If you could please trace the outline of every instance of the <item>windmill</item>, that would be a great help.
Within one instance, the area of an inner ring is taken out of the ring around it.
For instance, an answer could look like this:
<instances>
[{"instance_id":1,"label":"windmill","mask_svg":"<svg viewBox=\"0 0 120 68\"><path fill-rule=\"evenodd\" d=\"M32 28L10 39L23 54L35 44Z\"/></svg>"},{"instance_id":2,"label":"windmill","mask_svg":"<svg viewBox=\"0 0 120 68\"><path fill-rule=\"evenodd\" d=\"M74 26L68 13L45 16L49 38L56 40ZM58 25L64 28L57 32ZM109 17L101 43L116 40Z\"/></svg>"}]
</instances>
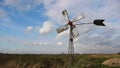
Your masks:
<instances>
[{"instance_id":1,"label":"windmill","mask_svg":"<svg viewBox=\"0 0 120 68\"><path fill-rule=\"evenodd\" d=\"M104 22L103 24L104 19L97 19L92 22L94 23L86 23L74 24L74 22L78 21L84 18L85 18L84 14L81 14L77 17L72 20L70 20L68 14L67 10L63 10L62 13L67 23L67 24L64 25L59 27L58 29L57 27L57 32L58 34L70 28L69 41L68 54L69 54L71 58L70 58L72 63L73 59L74 51L74 42L73 44L74 39L78 37L79 35L78 31L77 30L76 25L89 24L94 24L100 26L105 26Z\"/></svg>"}]
</instances>

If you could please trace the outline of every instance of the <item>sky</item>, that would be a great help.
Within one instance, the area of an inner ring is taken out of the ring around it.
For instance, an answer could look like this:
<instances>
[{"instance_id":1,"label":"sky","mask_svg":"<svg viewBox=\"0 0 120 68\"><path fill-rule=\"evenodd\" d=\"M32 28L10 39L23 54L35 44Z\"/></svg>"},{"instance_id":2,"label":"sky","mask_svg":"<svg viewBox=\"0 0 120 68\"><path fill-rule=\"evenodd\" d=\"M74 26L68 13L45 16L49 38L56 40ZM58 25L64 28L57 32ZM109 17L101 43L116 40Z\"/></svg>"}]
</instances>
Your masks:
<instances>
[{"instance_id":1,"label":"sky","mask_svg":"<svg viewBox=\"0 0 120 68\"><path fill-rule=\"evenodd\" d=\"M97 26L93 24L88 24L76 26L79 33L79 36L75 39L74 40L74 47L75 53L81 53L79 54L88 53L115 53L120 52L120 4L120 0L0 0L0 53L8 53L27 54L57 54L66 53L68 52L69 34L69 29L59 34L57 34L56 29L57 28L66 24L67 24L61 12L66 9L68 12L70 20L80 15L80 14L84 14L85 18L74 23L87 23L92 22L96 19L105 19L105 21L104 22L106 26Z\"/></svg>"}]
</instances>

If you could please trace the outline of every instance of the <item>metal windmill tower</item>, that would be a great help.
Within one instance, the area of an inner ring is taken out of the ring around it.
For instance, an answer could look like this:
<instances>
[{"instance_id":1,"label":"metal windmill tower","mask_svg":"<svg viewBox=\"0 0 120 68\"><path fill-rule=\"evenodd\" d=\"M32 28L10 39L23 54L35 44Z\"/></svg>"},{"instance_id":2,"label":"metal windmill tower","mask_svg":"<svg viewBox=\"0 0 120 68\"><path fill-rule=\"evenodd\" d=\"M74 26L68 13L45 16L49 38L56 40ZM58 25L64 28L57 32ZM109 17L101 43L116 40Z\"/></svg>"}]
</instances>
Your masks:
<instances>
[{"instance_id":1,"label":"metal windmill tower","mask_svg":"<svg viewBox=\"0 0 120 68\"><path fill-rule=\"evenodd\" d=\"M77 30L76 25L89 24L94 24L100 26L105 26L103 22L105 20L103 19L97 19L92 22L94 23L85 23L75 24L73 23L84 18L86 17L82 14L72 20L69 20L69 16L68 15L67 10L63 10L62 13L64 17L67 22L68 23L64 25L58 28L57 27L57 32L58 34L70 28L69 41L68 54L69 54L71 58L70 58L72 63L73 59L74 51L74 42L73 44L74 39L78 37L79 35L78 31Z\"/></svg>"}]
</instances>

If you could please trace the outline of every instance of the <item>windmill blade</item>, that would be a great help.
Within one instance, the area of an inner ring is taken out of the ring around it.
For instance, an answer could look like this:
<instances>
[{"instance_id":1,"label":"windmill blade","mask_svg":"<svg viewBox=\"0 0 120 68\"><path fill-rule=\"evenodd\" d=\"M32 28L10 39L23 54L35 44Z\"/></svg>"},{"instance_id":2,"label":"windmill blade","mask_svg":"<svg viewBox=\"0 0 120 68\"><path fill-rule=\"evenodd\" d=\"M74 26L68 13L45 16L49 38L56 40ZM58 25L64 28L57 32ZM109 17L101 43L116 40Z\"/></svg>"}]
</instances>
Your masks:
<instances>
[{"instance_id":1,"label":"windmill blade","mask_svg":"<svg viewBox=\"0 0 120 68\"><path fill-rule=\"evenodd\" d=\"M77 17L72 20L72 22L75 22L84 18L85 18L84 14L83 13L81 14Z\"/></svg>"},{"instance_id":2,"label":"windmill blade","mask_svg":"<svg viewBox=\"0 0 120 68\"><path fill-rule=\"evenodd\" d=\"M77 28L74 26L72 31L73 35L73 37L74 39L78 37L79 35Z\"/></svg>"},{"instance_id":3,"label":"windmill blade","mask_svg":"<svg viewBox=\"0 0 120 68\"><path fill-rule=\"evenodd\" d=\"M68 24L69 21L69 18L67 10L63 10L62 13L64 17Z\"/></svg>"},{"instance_id":4,"label":"windmill blade","mask_svg":"<svg viewBox=\"0 0 120 68\"><path fill-rule=\"evenodd\" d=\"M57 32L58 34L68 29L69 27L67 24L63 26L62 26L58 28L57 27Z\"/></svg>"}]
</instances>

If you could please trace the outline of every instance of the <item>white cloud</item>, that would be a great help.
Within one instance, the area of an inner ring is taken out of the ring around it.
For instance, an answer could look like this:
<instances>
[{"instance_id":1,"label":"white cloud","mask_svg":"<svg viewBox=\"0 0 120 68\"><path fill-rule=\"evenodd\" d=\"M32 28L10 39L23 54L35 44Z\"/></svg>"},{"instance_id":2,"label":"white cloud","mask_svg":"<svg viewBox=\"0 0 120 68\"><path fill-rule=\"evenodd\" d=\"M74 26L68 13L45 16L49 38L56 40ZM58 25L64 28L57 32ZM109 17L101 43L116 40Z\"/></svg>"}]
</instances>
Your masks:
<instances>
[{"instance_id":1,"label":"white cloud","mask_svg":"<svg viewBox=\"0 0 120 68\"><path fill-rule=\"evenodd\" d=\"M33 45L37 45L39 43L35 41L32 42Z\"/></svg>"},{"instance_id":2,"label":"white cloud","mask_svg":"<svg viewBox=\"0 0 120 68\"><path fill-rule=\"evenodd\" d=\"M52 31L54 27L53 23L49 21L45 21L43 24L42 28L39 29L39 33L42 35L46 35Z\"/></svg>"},{"instance_id":3,"label":"white cloud","mask_svg":"<svg viewBox=\"0 0 120 68\"><path fill-rule=\"evenodd\" d=\"M115 23L109 22L105 22L106 26L109 26L107 27L111 29L112 28L113 29L120 30L120 28L118 27L120 27L119 23L113 24ZM119 21L118 20L118 22L119 22Z\"/></svg>"},{"instance_id":4,"label":"white cloud","mask_svg":"<svg viewBox=\"0 0 120 68\"><path fill-rule=\"evenodd\" d=\"M35 8L40 5L43 1L44 0L4 0L3 3L5 5L9 7L10 8L15 9L19 11L28 11Z\"/></svg>"},{"instance_id":5,"label":"white cloud","mask_svg":"<svg viewBox=\"0 0 120 68\"><path fill-rule=\"evenodd\" d=\"M46 46L50 44L46 42L33 41L24 41L23 44L28 45L33 45L40 46L38 45L42 46Z\"/></svg>"},{"instance_id":6,"label":"white cloud","mask_svg":"<svg viewBox=\"0 0 120 68\"><path fill-rule=\"evenodd\" d=\"M35 30L39 30L39 32L41 35L45 35L49 33L53 30L54 26L50 21L54 21L55 23L66 24L64 18L61 13L64 9L67 9L71 20L71 18L73 18L78 15L82 13L84 13L86 18L82 20L77 22L77 23L82 22L86 22L84 23L91 22L97 18L101 18L106 20L105 22L107 26L105 27L96 27L93 25L88 25L82 26L84 25L79 26L78 31L81 34L75 42L75 46L78 45L78 52L98 52L116 52L120 50L120 46L119 48L120 42L119 44L120 33L119 28L120 30L120 19L119 21L120 16L119 11L120 13L120 1L118 0L82 0L5 0L4 3L6 7L6 4L9 8L16 9L20 11L28 11L38 6L42 3L43 4L45 9L44 13L47 17L50 20L45 22L44 22L42 27L36 27ZM68 36L69 36L69 30L67 30L57 35L57 39L60 41L61 41L60 38L62 38ZM48 45L48 43L34 41L34 42L27 41L26 44L29 44L27 43L34 45L32 44L39 45ZM3 11L5 10L1 8L0 11L0 17L6 17L7 15L6 11ZM35 29L31 26L29 27L27 27L26 32L28 33L34 30ZM59 43L56 44L61 45L62 42L57 42ZM53 37L52 34L51 37ZM52 41L51 43L53 43ZM65 39L66 41L66 38Z\"/></svg>"},{"instance_id":7,"label":"white cloud","mask_svg":"<svg viewBox=\"0 0 120 68\"><path fill-rule=\"evenodd\" d=\"M57 42L58 47L59 46L62 46L64 44L61 42Z\"/></svg>"},{"instance_id":8,"label":"white cloud","mask_svg":"<svg viewBox=\"0 0 120 68\"><path fill-rule=\"evenodd\" d=\"M34 30L33 26L28 26L26 29L25 33L29 33L33 31Z\"/></svg>"},{"instance_id":9,"label":"white cloud","mask_svg":"<svg viewBox=\"0 0 120 68\"><path fill-rule=\"evenodd\" d=\"M3 2L7 5L12 5L12 6L17 4L21 1L19 0L10 0L12 1L8 0L6 0Z\"/></svg>"},{"instance_id":10,"label":"white cloud","mask_svg":"<svg viewBox=\"0 0 120 68\"><path fill-rule=\"evenodd\" d=\"M32 4L31 6L30 3L26 0L25 1L21 0L5 0L4 3L4 5L6 5L10 7L11 8L18 9L16 10L23 11L27 11L31 9L32 8Z\"/></svg>"},{"instance_id":11,"label":"white cloud","mask_svg":"<svg viewBox=\"0 0 120 68\"><path fill-rule=\"evenodd\" d=\"M119 37L120 39L120 35L119 31L116 31L116 29L110 28L101 28L95 27L97 28L96 31L93 31L95 30L91 31L86 34L84 34L80 35L80 36L76 42L75 40L75 45L77 50L75 51L77 52L81 52L79 53L83 52L87 52L88 54L88 52L92 53L96 53L94 52L99 53L117 53L120 49L119 47L120 43L118 43ZM102 29L104 30L101 30Z\"/></svg>"},{"instance_id":12,"label":"white cloud","mask_svg":"<svg viewBox=\"0 0 120 68\"><path fill-rule=\"evenodd\" d=\"M38 41L39 45L45 46L43 45L47 46L49 44L46 42L39 42Z\"/></svg>"},{"instance_id":13,"label":"white cloud","mask_svg":"<svg viewBox=\"0 0 120 68\"><path fill-rule=\"evenodd\" d=\"M43 45L43 43L42 42L38 42L38 45Z\"/></svg>"},{"instance_id":14,"label":"white cloud","mask_svg":"<svg viewBox=\"0 0 120 68\"><path fill-rule=\"evenodd\" d=\"M45 21L42 26L41 28L37 26L35 28L32 26L28 26L26 29L25 33L29 33L33 31L33 30L37 31L42 35L46 35L52 31L54 27L53 23L49 21Z\"/></svg>"},{"instance_id":15,"label":"white cloud","mask_svg":"<svg viewBox=\"0 0 120 68\"><path fill-rule=\"evenodd\" d=\"M3 18L8 17L7 12L2 8L0 8L0 18Z\"/></svg>"},{"instance_id":16,"label":"white cloud","mask_svg":"<svg viewBox=\"0 0 120 68\"><path fill-rule=\"evenodd\" d=\"M44 0L26 0L26 2L30 4L30 6L31 4L33 8L34 7L39 6L42 2Z\"/></svg>"},{"instance_id":17,"label":"white cloud","mask_svg":"<svg viewBox=\"0 0 120 68\"><path fill-rule=\"evenodd\" d=\"M24 41L25 44L29 44L29 41Z\"/></svg>"},{"instance_id":18,"label":"white cloud","mask_svg":"<svg viewBox=\"0 0 120 68\"><path fill-rule=\"evenodd\" d=\"M49 44L48 43L44 43L45 46Z\"/></svg>"},{"instance_id":19,"label":"white cloud","mask_svg":"<svg viewBox=\"0 0 120 68\"><path fill-rule=\"evenodd\" d=\"M80 45L76 47L75 46L75 51L78 53L115 53L119 52L119 48L116 48L108 45L100 46L102 45L97 45L94 43L90 43L92 44L84 45Z\"/></svg>"},{"instance_id":20,"label":"white cloud","mask_svg":"<svg viewBox=\"0 0 120 68\"><path fill-rule=\"evenodd\" d=\"M45 5L46 10L47 10L45 14L48 16L49 16L50 19L61 23L61 22L65 22L62 20L64 20L62 15L61 12L65 9L67 9L69 13L70 18L73 18L81 13L84 13L86 17L85 21L88 22L89 22L97 18L102 18L107 20L108 19L115 19L115 21L118 17L118 20L120 16L119 13L120 9L117 8L120 8L119 2L118 0L114 1L116 0L110 0L112 1L107 0L103 1L99 0L95 1L97 0L86 0L88 1L84 0L75 1L63 0L59 0L61 1L57 0L53 1L54 0L50 0L50 2L48 2L47 6L45 1L43 4ZM52 11L51 9L52 7ZM74 11L73 9L74 7Z\"/></svg>"}]
</instances>

